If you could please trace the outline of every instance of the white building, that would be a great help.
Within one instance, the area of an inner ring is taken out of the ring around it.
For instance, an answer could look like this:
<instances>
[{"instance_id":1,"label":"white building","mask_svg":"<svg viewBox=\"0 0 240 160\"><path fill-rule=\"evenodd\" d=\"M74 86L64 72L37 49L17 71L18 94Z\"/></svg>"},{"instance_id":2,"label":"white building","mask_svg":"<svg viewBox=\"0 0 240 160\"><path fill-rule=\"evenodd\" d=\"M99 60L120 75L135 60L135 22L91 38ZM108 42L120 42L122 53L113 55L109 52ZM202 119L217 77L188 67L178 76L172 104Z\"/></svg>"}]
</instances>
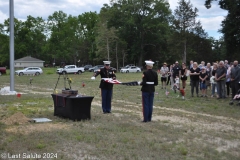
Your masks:
<instances>
[{"instance_id":1,"label":"white building","mask_svg":"<svg viewBox=\"0 0 240 160\"><path fill-rule=\"evenodd\" d=\"M32 57L30 56L26 56L28 57L25 57L18 59L14 61L14 67L18 67L16 68L23 67L42 67L44 66L44 62L46 62Z\"/></svg>"}]
</instances>

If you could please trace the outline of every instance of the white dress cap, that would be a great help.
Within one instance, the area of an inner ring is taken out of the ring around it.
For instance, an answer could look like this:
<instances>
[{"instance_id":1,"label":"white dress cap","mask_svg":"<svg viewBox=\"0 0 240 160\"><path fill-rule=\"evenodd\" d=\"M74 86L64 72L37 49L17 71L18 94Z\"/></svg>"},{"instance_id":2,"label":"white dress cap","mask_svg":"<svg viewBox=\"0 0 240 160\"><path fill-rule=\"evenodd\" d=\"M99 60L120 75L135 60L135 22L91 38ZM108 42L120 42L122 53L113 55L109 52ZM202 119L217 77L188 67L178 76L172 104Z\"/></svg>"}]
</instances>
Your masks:
<instances>
[{"instance_id":1,"label":"white dress cap","mask_svg":"<svg viewBox=\"0 0 240 160\"><path fill-rule=\"evenodd\" d=\"M110 64L112 62L110 61L103 61L104 64Z\"/></svg>"},{"instance_id":2,"label":"white dress cap","mask_svg":"<svg viewBox=\"0 0 240 160\"><path fill-rule=\"evenodd\" d=\"M148 61L150 60L146 61L145 60L146 65L151 66L153 66L154 62L152 61Z\"/></svg>"}]
</instances>

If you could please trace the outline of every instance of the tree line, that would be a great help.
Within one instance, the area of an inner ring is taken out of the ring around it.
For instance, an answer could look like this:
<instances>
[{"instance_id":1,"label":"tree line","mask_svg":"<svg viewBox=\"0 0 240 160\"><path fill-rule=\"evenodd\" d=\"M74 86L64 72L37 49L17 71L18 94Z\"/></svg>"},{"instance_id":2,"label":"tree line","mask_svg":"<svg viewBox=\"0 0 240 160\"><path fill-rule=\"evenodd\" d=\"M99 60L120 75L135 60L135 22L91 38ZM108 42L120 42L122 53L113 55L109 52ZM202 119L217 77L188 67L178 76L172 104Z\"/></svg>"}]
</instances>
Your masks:
<instances>
[{"instance_id":1,"label":"tree line","mask_svg":"<svg viewBox=\"0 0 240 160\"><path fill-rule=\"evenodd\" d=\"M123 66L127 63L132 63L141 67L145 59L151 59L160 63L166 62L171 63L177 60L183 62L187 62L191 60L204 60L210 62L227 58L230 60L238 56L237 51L227 40L226 36L218 40L208 36L202 27L201 22L196 20L198 13L198 9L193 6L190 1L183 0L179 0L177 8L172 12L169 3L165 0L110 0L110 4L104 4L99 13L93 12L86 12L77 16L68 15L62 11L56 11L45 20L41 17L33 17L29 15L25 22L14 18L15 40L15 59L21 58L25 56L31 56L45 61L45 64L50 64L61 65L61 63L81 65L90 64L102 64L102 60L109 60L113 61L113 66L118 67ZM0 65L9 65L9 18L0 25ZM221 32L225 33L224 27ZM229 49L231 49L231 54L228 53ZM227 27L227 22L223 22Z\"/></svg>"}]
</instances>

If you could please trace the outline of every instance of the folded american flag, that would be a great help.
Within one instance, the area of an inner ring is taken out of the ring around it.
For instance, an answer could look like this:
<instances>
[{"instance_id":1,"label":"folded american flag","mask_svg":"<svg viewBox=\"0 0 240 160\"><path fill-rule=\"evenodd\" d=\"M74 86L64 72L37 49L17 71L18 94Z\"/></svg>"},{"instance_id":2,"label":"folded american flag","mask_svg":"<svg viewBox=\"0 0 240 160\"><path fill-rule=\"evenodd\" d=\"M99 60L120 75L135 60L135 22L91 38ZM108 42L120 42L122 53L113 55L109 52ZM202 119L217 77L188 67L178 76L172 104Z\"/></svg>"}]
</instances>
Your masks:
<instances>
[{"instance_id":1,"label":"folded american flag","mask_svg":"<svg viewBox=\"0 0 240 160\"><path fill-rule=\"evenodd\" d=\"M112 78L103 78L101 79L108 83L116 84L120 84L130 86L135 86L139 85L139 82L135 81L129 82L124 82L124 83L117 80L113 80Z\"/></svg>"}]
</instances>

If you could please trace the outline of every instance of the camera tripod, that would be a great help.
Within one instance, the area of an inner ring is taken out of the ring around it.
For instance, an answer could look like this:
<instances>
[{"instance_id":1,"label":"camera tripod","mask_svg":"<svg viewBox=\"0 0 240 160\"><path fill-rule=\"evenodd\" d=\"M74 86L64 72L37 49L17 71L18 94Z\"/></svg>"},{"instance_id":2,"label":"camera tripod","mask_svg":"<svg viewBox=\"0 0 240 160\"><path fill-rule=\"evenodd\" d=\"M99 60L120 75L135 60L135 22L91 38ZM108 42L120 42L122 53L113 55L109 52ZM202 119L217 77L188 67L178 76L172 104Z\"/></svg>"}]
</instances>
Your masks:
<instances>
[{"instance_id":1,"label":"camera tripod","mask_svg":"<svg viewBox=\"0 0 240 160\"><path fill-rule=\"evenodd\" d=\"M65 91L66 90L70 90L71 88L70 81L67 74L65 73L63 74L59 74L59 76L55 87L54 90L55 92L56 89L61 76L63 76L64 84ZM66 81L68 81L69 88L66 88Z\"/></svg>"}]
</instances>

